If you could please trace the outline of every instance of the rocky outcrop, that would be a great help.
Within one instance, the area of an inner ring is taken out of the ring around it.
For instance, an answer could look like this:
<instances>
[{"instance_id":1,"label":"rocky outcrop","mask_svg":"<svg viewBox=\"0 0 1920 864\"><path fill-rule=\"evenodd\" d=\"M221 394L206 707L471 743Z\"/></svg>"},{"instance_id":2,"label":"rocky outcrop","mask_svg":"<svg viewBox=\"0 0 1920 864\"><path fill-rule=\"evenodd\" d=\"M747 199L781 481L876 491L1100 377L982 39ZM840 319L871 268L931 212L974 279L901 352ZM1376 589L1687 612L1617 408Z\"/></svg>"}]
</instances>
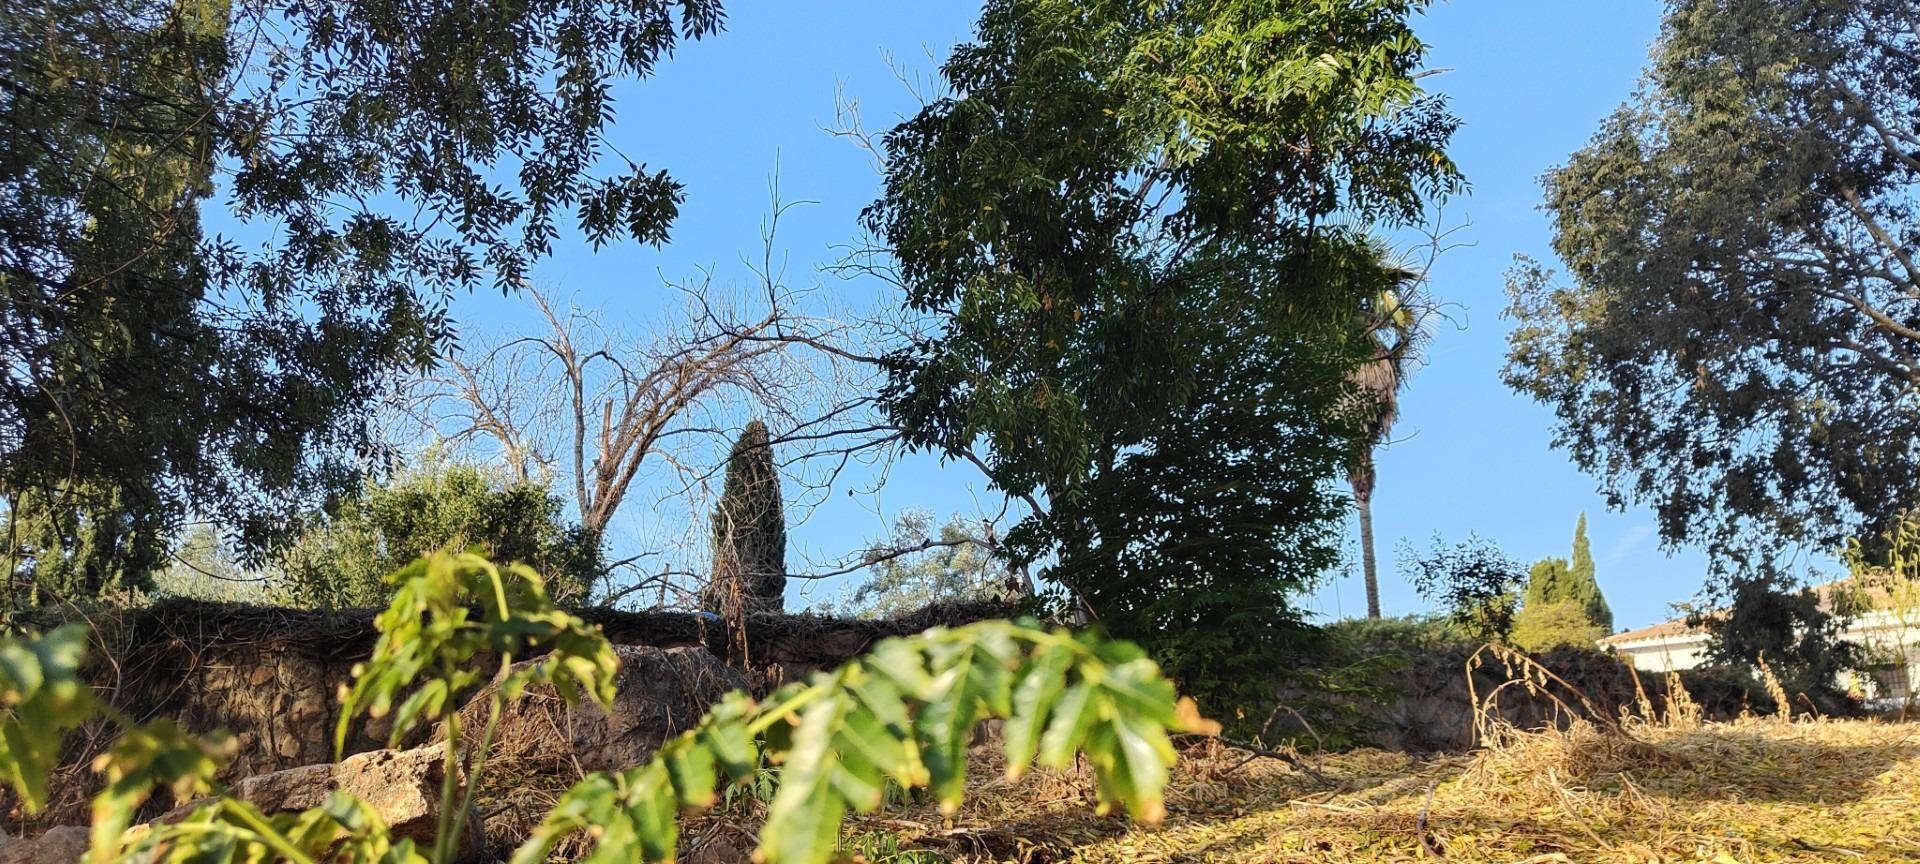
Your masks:
<instances>
[{"instance_id":1,"label":"rocky outcrop","mask_svg":"<svg viewBox=\"0 0 1920 864\"><path fill-rule=\"evenodd\" d=\"M610 712L587 701L570 708L550 685L530 686L522 697L506 706L487 759L504 763L563 764L590 771L626 768L642 763L664 742L690 727L727 692L748 687L746 677L701 647L663 648L621 645L613 647L619 659L615 701ZM492 692L483 690L462 709L462 728L477 731L485 722Z\"/></svg>"},{"instance_id":2,"label":"rocky outcrop","mask_svg":"<svg viewBox=\"0 0 1920 864\"><path fill-rule=\"evenodd\" d=\"M345 677L316 659L291 652L265 653L245 648L220 646L192 670L188 683L195 696L184 703L177 719L188 729L225 729L234 739L233 759L228 766L231 778L246 777L295 766L326 762L332 760L332 726L337 707L335 690Z\"/></svg>"},{"instance_id":3,"label":"rocky outcrop","mask_svg":"<svg viewBox=\"0 0 1920 864\"><path fill-rule=\"evenodd\" d=\"M320 806L333 791L346 792L366 803L387 823L395 837L413 838L418 843L431 843L437 824L444 769L445 744L435 744L407 750L379 750L353 755L337 763L307 765L249 777L239 782L232 790L233 797L254 805L267 814L304 811ZM175 821L210 802L208 798L184 804L163 816L159 821Z\"/></svg>"},{"instance_id":4,"label":"rocky outcrop","mask_svg":"<svg viewBox=\"0 0 1920 864\"><path fill-rule=\"evenodd\" d=\"M0 845L0 864L74 864L86 854L89 846L89 828L82 826L60 826L48 830L36 837L28 839L6 838Z\"/></svg>"},{"instance_id":5,"label":"rocky outcrop","mask_svg":"<svg viewBox=\"0 0 1920 864\"><path fill-rule=\"evenodd\" d=\"M445 745L438 744L407 750L378 750L351 756L338 763L306 766L250 777L238 783L235 795L269 813L306 810L320 805L330 793L336 790L349 793L371 806L392 829L393 835L430 843L439 815L439 800L444 777Z\"/></svg>"}]
</instances>

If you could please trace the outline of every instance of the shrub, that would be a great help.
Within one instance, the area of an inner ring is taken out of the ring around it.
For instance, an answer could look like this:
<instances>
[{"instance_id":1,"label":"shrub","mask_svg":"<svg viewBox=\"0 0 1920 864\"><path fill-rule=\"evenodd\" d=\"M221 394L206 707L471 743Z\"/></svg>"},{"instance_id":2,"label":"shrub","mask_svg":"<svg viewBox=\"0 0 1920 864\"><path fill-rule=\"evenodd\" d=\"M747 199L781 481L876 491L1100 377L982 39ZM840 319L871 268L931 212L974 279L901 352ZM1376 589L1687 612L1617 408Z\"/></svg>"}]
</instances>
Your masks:
<instances>
[{"instance_id":1,"label":"shrub","mask_svg":"<svg viewBox=\"0 0 1920 864\"><path fill-rule=\"evenodd\" d=\"M1515 618L1510 640L1513 645L1528 652L1537 653L1564 646L1594 649L1598 640L1607 635L1606 631L1591 619L1589 610L1577 601L1564 600L1539 604L1527 604Z\"/></svg>"},{"instance_id":2,"label":"shrub","mask_svg":"<svg viewBox=\"0 0 1920 864\"><path fill-rule=\"evenodd\" d=\"M1454 649L1471 650L1483 642L1449 616L1411 615L1402 617L1345 619L1328 625L1325 630L1331 642L1340 649L1359 655L1436 653Z\"/></svg>"},{"instance_id":3,"label":"shrub","mask_svg":"<svg viewBox=\"0 0 1920 864\"><path fill-rule=\"evenodd\" d=\"M360 493L311 518L309 527L279 559L280 591L299 606L384 606L394 587L385 577L420 556L442 551L475 551L491 559L522 562L549 577L548 589L558 601L581 602L604 566L600 538L562 519L562 501L537 484L507 482L478 465L451 460L430 451L416 464L385 483L368 483Z\"/></svg>"}]
</instances>

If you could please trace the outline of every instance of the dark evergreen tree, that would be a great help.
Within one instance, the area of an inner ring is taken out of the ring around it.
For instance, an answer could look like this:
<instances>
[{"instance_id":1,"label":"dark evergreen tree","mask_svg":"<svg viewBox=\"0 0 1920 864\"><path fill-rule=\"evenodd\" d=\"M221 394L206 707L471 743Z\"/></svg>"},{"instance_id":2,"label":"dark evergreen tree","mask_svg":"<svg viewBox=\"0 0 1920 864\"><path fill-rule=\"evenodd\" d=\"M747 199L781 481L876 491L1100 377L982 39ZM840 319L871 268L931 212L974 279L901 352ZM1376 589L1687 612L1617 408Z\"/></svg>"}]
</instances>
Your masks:
<instances>
[{"instance_id":1,"label":"dark evergreen tree","mask_svg":"<svg viewBox=\"0 0 1920 864\"><path fill-rule=\"evenodd\" d=\"M703 607L730 616L763 612L779 612L784 608L786 535L780 486L767 429L761 421L750 421L732 447L721 497L712 514L712 577L702 596Z\"/></svg>"},{"instance_id":2,"label":"dark evergreen tree","mask_svg":"<svg viewBox=\"0 0 1920 864\"><path fill-rule=\"evenodd\" d=\"M679 41L716 30L722 13L716 0L663 3L557 0L504 3L115 0L0 3L0 413L0 502L6 510L8 594L86 595L123 582L138 585L164 554L166 538L192 513L228 524L250 562L293 533L292 515L357 488L359 469L386 456L366 413L402 375L429 362L454 332L446 310L451 293L489 284L512 291L569 226L594 242L663 240L682 193L666 173L604 155L614 82L648 75ZM203 230L203 210L217 206L234 237Z\"/></svg>"},{"instance_id":3,"label":"dark evergreen tree","mask_svg":"<svg viewBox=\"0 0 1920 864\"><path fill-rule=\"evenodd\" d=\"M1577 523L1569 571L1569 599L1579 604L1591 622L1606 632L1613 632L1613 615L1597 582L1596 570L1587 533L1587 518L1583 512Z\"/></svg>"},{"instance_id":4,"label":"dark evergreen tree","mask_svg":"<svg viewBox=\"0 0 1920 864\"><path fill-rule=\"evenodd\" d=\"M1561 601L1570 595L1571 567L1565 558L1547 558L1537 562L1531 567L1525 593L1524 603L1525 607L1538 607Z\"/></svg>"}]
</instances>

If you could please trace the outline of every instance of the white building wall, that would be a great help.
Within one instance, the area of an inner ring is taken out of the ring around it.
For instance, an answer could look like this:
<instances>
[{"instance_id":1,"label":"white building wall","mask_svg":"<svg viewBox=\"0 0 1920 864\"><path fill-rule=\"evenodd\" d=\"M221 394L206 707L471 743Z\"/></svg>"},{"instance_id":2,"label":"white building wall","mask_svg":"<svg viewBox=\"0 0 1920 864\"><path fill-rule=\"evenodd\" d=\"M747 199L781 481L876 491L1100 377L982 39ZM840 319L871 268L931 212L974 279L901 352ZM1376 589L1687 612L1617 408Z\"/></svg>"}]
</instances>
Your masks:
<instances>
[{"instance_id":1,"label":"white building wall","mask_svg":"<svg viewBox=\"0 0 1920 864\"><path fill-rule=\"evenodd\" d=\"M1905 623L1891 612L1878 611L1860 615L1841 635L1842 639L1854 642L1880 654L1884 660L1868 677L1841 682L1864 691L1885 691L1890 689L1897 692L1866 692L1869 697L1901 698L1920 691L1920 617ZM1705 662L1706 636L1694 632L1669 635L1603 645L1612 649L1642 671L1661 673L1694 668Z\"/></svg>"},{"instance_id":2,"label":"white building wall","mask_svg":"<svg viewBox=\"0 0 1920 864\"><path fill-rule=\"evenodd\" d=\"M1695 668L1704 662L1707 638L1699 635L1685 634L1669 637L1664 637L1612 645L1614 649L1641 671L1661 673Z\"/></svg>"}]
</instances>

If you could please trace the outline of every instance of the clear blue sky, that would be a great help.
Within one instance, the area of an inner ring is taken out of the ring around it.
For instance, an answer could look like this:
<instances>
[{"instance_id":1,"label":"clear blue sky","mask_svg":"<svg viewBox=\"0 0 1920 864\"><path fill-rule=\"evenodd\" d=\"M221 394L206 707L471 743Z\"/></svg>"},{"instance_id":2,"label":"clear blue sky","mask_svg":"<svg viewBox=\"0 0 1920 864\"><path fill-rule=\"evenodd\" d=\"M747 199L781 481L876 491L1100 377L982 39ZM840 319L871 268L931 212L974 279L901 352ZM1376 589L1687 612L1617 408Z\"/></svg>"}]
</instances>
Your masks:
<instances>
[{"instance_id":1,"label":"clear blue sky","mask_svg":"<svg viewBox=\"0 0 1920 864\"><path fill-rule=\"evenodd\" d=\"M1567 553L1575 519L1587 511L1599 578L1622 628L1654 623L1698 589L1706 566L1698 552L1660 550L1648 511L1608 512L1592 481L1549 446L1549 411L1505 389L1498 379L1509 323L1501 319L1503 272L1516 252L1551 260L1537 177L1587 140L1603 117L1634 90L1661 13L1656 2L1548 3L1535 0L1458 0L1437 5L1415 24L1432 49L1430 66L1450 70L1424 82L1449 96L1464 124L1451 150L1472 184L1472 194L1449 205L1446 221L1472 223L1453 239L1473 244L1446 254L1433 272L1434 293L1454 306L1461 328L1444 326L1406 396L1396 440L1380 454L1376 516L1386 609L1395 615L1423 609L1398 569L1394 549L1403 537L1423 547L1436 531L1451 541L1477 531L1523 561ZM781 233L793 276L856 297L873 289L809 272L857 236L856 213L876 195L876 177L866 156L820 129L832 121L836 86L862 102L869 125L882 128L914 104L882 58L889 54L914 73L927 74L949 46L967 37L978 6L967 2L836 2L800 4L767 0L732 0L725 34L683 48L652 80L620 90L614 141L629 156L669 170L689 187L687 203L665 249L564 247L536 276L615 320L646 321L667 301L657 274L682 275L699 265L716 266L722 277L744 277L739 257L753 248L767 204L767 178L779 165L784 197L819 202L791 214ZM900 466L876 500L839 497L793 531L797 552L818 559L838 555L885 531L885 518L905 507L972 512L985 494L969 470L945 470L922 458ZM495 296L461 298L454 308L469 330L535 326ZM1364 611L1358 576L1334 580L1308 600L1312 610L1332 618ZM826 596L817 588L789 604L808 605Z\"/></svg>"}]
</instances>

